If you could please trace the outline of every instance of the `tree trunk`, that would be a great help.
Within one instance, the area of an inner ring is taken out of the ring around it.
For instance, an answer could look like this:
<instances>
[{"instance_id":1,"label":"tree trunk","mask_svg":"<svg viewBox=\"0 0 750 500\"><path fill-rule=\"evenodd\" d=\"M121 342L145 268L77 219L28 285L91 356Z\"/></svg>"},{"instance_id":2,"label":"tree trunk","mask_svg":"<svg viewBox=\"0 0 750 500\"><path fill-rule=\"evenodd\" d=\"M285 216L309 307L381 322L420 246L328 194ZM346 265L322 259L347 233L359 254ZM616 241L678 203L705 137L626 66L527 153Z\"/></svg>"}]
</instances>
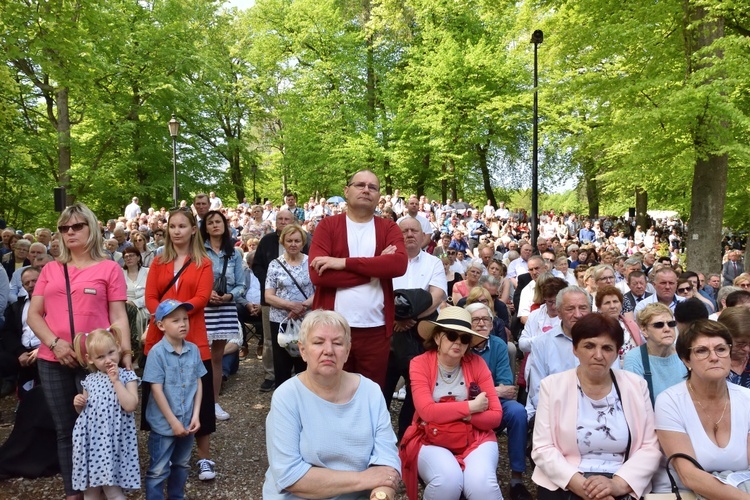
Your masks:
<instances>
[{"instance_id":1,"label":"tree trunk","mask_svg":"<svg viewBox=\"0 0 750 500\"><path fill-rule=\"evenodd\" d=\"M593 160L588 158L582 163L586 188L586 193L589 209L589 218L598 218L599 212L599 192L597 184L596 175L597 175L596 166Z\"/></svg>"},{"instance_id":2,"label":"tree trunk","mask_svg":"<svg viewBox=\"0 0 750 500\"><path fill-rule=\"evenodd\" d=\"M444 205L446 203L448 194L447 193L447 189L448 185L447 180L447 162L443 162L441 167L442 173L440 184L441 190L441 201Z\"/></svg>"},{"instance_id":3,"label":"tree trunk","mask_svg":"<svg viewBox=\"0 0 750 500\"><path fill-rule=\"evenodd\" d=\"M455 160L451 157L448 161L448 167L450 196L454 203L458 200L456 181L456 177Z\"/></svg>"},{"instance_id":4,"label":"tree trunk","mask_svg":"<svg viewBox=\"0 0 750 500\"><path fill-rule=\"evenodd\" d=\"M723 145L719 142L722 133L714 128L726 128L726 123L721 121L719 125L710 125L720 120L713 110L714 117L700 116L697 120L697 127L694 132L694 146L697 158L694 170L692 189L691 210L687 243L687 262L690 270L705 272L720 272L721 264L720 243L728 173L728 154L718 154ZM686 16L697 24L686 29L686 54L689 60L724 36L724 19L717 17L709 19L709 12L701 7L696 7L690 2L685 2ZM699 61L695 68L690 67L689 72L695 72L711 62L703 63ZM722 57L721 51L717 50L710 56L716 60ZM710 109L708 101L704 109ZM708 96L707 100L718 97Z\"/></svg>"},{"instance_id":5,"label":"tree trunk","mask_svg":"<svg viewBox=\"0 0 750 500\"><path fill-rule=\"evenodd\" d=\"M69 89L65 87L57 90L56 95L57 119L58 153L58 170L59 184L66 189L66 205L70 205L75 202L75 198L72 192L71 187L70 171L71 165L71 126L68 101L69 95Z\"/></svg>"},{"instance_id":6,"label":"tree trunk","mask_svg":"<svg viewBox=\"0 0 750 500\"><path fill-rule=\"evenodd\" d=\"M493 207L497 205L493 189L491 183L491 179L488 166L487 155L490 146L490 142L489 140L484 144L478 144L475 146L478 156L480 169L482 174L483 186L485 192L486 198L490 200L490 202Z\"/></svg>"},{"instance_id":7,"label":"tree trunk","mask_svg":"<svg viewBox=\"0 0 750 500\"><path fill-rule=\"evenodd\" d=\"M636 200L636 224L641 226L642 230L645 230L649 224L647 212L648 204L648 195L647 191L646 191L639 187L640 188L636 188L635 194Z\"/></svg>"}]
</instances>

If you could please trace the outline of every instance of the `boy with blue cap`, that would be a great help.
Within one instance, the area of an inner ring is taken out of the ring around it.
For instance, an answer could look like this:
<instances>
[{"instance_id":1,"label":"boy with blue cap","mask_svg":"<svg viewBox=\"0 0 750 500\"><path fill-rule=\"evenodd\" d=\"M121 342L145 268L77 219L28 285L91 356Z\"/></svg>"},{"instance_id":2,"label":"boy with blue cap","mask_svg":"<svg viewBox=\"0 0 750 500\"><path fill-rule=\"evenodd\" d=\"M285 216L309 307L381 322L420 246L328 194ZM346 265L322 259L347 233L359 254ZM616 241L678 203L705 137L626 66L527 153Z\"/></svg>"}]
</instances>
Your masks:
<instances>
[{"instance_id":1,"label":"boy with blue cap","mask_svg":"<svg viewBox=\"0 0 750 500\"><path fill-rule=\"evenodd\" d=\"M194 308L191 304L169 299L159 304L154 315L156 326L164 333L164 337L149 352L143 375L143 381L151 383L151 391L146 411L146 419L152 429L147 443L151 461L145 478L147 500L164 498L164 486L166 481L168 499L182 499L189 470L189 464L195 433L200 427L199 413L202 394L201 378L206 372L197 346L185 340L189 329L188 311Z\"/></svg>"}]
</instances>

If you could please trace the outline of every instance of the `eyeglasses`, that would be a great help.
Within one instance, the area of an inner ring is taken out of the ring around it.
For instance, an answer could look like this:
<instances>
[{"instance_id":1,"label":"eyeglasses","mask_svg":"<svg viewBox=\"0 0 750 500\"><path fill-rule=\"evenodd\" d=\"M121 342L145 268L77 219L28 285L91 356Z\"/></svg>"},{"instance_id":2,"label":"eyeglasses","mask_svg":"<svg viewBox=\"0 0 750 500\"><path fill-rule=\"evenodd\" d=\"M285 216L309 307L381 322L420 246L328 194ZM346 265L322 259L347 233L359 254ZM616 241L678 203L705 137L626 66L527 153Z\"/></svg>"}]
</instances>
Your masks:
<instances>
[{"instance_id":1,"label":"eyeglasses","mask_svg":"<svg viewBox=\"0 0 750 500\"><path fill-rule=\"evenodd\" d=\"M485 316L483 317L472 318L472 324L477 325L481 323L491 323L493 319L487 316Z\"/></svg>"},{"instance_id":2,"label":"eyeglasses","mask_svg":"<svg viewBox=\"0 0 750 500\"><path fill-rule=\"evenodd\" d=\"M73 229L73 232L78 232L82 230L85 226L89 226L87 222L80 222L70 225L62 225L58 226L58 231L61 233L65 233L69 232L69 230Z\"/></svg>"},{"instance_id":3,"label":"eyeglasses","mask_svg":"<svg viewBox=\"0 0 750 500\"><path fill-rule=\"evenodd\" d=\"M680 288L677 289L677 292L682 294L683 293L688 293L692 291L693 289L693 287L691 285L690 287L686 287Z\"/></svg>"},{"instance_id":4,"label":"eyeglasses","mask_svg":"<svg viewBox=\"0 0 750 500\"><path fill-rule=\"evenodd\" d=\"M612 276L603 276L599 278L598 277L597 281L614 281L616 277Z\"/></svg>"},{"instance_id":5,"label":"eyeglasses","mask_svg":"<svg viewBox=\"0 0 750 500\"><path fill-rule=\"evenodd\" d=\"M131 257L134 258L138 258L138 255L133 253L127 253L122 257L125 258Z\"/></svg>"},{"instance_id":6,"label":"eyeglasses","mask_svg":"<svg viewBox=\"0 0 750 500\"><path fill-rule=\"evenodd\" d=\"M373 192L378 192L380 191L380 187L374 184L362 182L353 182L347 186L354 187L360 190L364 190L366 189Z\"/></svg>"},{"instance_id":7,"label":"eyeglasses","mask_svg":"<svg viewBox=\"0 0 750 500\"><path fill-rule=\"evenodd\" d=\"M750 288L750 283L743 283L736 285L739 286L741 288L745 289Z\"/></svg>"},{"instance_id":8,"label":"eyeglasses","mask_svg":"<svg viewBox=\"0 0 750 500\"><path fill-rule=\"evenodd\" d=\"M696 346L688 348L690 349L697 360L702 360L708 358L711 352L715 353L717 357L721 358L725 358L730 355L731 349L731 345L723 344L719 344L712 349L706 346Z\"/></svg>"},{"instance_id":9,"label":"eyeglasses","mask_svg":"<svg viewBox=\"0 0 750 500\"><path fill-rule=\"evenodd\" d=\"M468 345L471 341L472 335L467 333L463 333L459 334L458 332L452 331L444 331L444 335L451 343L456 342L460 337L460 342L465 345Z\"/></svg>"},{"instance_id":10,"label":"eyeglasses","mask_svg":"<svg viewBox=\"0 0 750 500\"><path fill-rule=\"evenodd\" d=\"M677 324L675 320L670 320L672 321L661 321L652 323L648 326L651 326L657 329L659 329L664 328L665 324L671 328L675 328Z\"/></svg>"}]
</instances>

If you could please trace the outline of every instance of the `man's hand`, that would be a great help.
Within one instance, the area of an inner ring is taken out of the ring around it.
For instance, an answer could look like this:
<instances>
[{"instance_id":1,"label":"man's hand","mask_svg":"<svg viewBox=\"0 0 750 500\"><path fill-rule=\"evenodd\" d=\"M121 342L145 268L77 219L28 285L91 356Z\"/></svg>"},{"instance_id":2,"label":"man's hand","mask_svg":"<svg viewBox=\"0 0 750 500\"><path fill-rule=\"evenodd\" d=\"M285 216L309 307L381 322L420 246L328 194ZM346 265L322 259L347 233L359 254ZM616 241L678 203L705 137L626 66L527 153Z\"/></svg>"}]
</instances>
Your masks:
<instances>
[{"instance_id":1,"label":"man's hand","mask_svg":"<svg viewBox=\"0 0 750 500\"><path fill-rule=\"evenodd\" d=\"M346 259L327 256L319 256L312 261L311 266L318 274L318 275L322 275L324 271L329 269L334 270L341 270L345 269Z\"/></svg>"},{"instance_id":2,"label":"man's hand","mask_svg":"<svg viewBox=\"0 0 750 500\"><path fill-rule=\"evenodd\" d=\"M394 322L394 332L401 332L406 331L412 328L416 325L417 321L409 319L411 320L399 320Z\"/></svg>"},{"instance_id":3,"label":"man's hand","mask_svg":"<svg viewBox=\"0 0 750 500\"><path fill-rule=\"evenodd\" d=\"M510 385L510 386L503 385L499 385L495 387L498 397L501 398L511 400L515 400L518 390L517 386Z\"/></svg>"}]
</instances>

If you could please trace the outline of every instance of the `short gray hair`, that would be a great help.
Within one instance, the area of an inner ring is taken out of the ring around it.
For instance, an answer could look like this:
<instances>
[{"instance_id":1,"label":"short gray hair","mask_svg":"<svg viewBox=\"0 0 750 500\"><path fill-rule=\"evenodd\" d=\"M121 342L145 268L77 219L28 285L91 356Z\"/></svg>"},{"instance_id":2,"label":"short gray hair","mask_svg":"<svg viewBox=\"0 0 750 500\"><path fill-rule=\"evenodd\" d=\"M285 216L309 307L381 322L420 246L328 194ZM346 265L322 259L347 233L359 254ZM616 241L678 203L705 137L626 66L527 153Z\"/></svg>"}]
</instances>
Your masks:
<instances>
[{"instance_id":1,"label":"short gray hair","mask_svg":"<svg viewBox=\"0 0 750 500\"><path fill-rule=\"evenodd\" d=\"M471 314L479 310L484 309L488 313L490 317L494 318L494 314L488 305L484 304L480 302L475 302L465 306L464 309Z\"/></svg>"},{"instance_id":2,"label":"short gray hair","mask_svg":"<svg viewBox=\"0 0 750 500\"><path fill-rule=\"evenodd\" d=\"M589 305L591 302L591 298L589 294L585 289L575 285L571 285L564 288L558 292L556 299L556 307L561 310L562 304L565 296L569 294L576 293L584 295L588 299Z\"/></svg>"},{"instance_id":3,"label":"short gray hair","mask_svg":"<svg viewBox=\"0 0 750 500\"><path fill-rule=\"evenodd\" d=\"M478 282L479 286L481 286L486 283L490 285L491 286L500 287L503 283L492 275L484 275L482 276L481 276Z\"/></svg>"},{"instance_id":4,"label":"short gray hair","mask_svg":"<svg viewBox=\"0 0 750 500\"><path fill-rule=\"evenodd\" d=\"M347 347L351 346L351 329L346 319L340 314L334 311L318 309L307 314L300 327L299 336L299 344L306 344L307 338L310 333L320 327L325 326L329 326L340 329L344 332L345 344Z\"/></svg>"}]
</instances>

